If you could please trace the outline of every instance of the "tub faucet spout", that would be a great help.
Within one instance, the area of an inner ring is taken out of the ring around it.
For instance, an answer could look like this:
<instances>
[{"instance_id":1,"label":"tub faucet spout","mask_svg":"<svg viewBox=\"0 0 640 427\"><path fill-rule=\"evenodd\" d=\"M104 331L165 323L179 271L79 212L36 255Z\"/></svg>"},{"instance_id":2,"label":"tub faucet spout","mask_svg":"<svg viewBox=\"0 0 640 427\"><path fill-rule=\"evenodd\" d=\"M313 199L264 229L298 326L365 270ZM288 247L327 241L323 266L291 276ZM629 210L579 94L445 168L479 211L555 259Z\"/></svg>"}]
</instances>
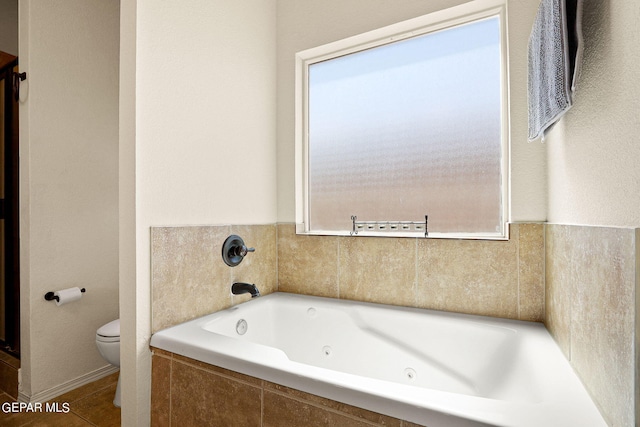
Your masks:
<instances>
[{"instance_id":1,"label":"tub faucet spout","mask_svg":"<svg viewBox=\"0 0 640 427\"><path fill-rule=\"evenodd\" d=\"M252 298L259 297L260 293L258 289L255 284L241 283L233 283L231 290L233 295L238 295L246 293L250 293Z\"/></svg>"}]
</instances>

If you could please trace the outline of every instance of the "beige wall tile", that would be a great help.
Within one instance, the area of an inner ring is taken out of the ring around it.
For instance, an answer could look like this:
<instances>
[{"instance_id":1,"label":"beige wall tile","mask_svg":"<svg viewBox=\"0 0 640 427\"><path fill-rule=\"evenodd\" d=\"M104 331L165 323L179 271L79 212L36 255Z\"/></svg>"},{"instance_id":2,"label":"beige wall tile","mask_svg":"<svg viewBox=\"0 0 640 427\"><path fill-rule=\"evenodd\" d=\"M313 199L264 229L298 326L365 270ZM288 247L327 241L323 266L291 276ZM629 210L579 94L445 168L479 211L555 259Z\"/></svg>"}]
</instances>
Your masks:
<instances>
[{"instance_id":1,"label":"beige wall tile","mask_svg":"<svg viewBox=\"0 0 640 427\"><path fill-rule=\"evenodd\" d=\"M278 249L279 291L327 296L399 305L422 307L542 322L544 310L544 226L540 224L511 224L511 241L486 241L360 237L296 236L293 225L279 225ZM334 290L333 282L314 290L319 279L312 279L306 274L327 279L326 271L332 278L334 271L338 273L336 295L324 290ZM284 253L301 252L301 260L287 262ZM332 263L336 241L339 255L337 267ZM523 238L519 237L522 226Z\"/></svg>"},{"instance_id":2,"label":"beige wall tile","mask_svg":"<svg viewBox=\"0 0 640 427\"><path fill-rule=\"evenodd\" d=\"M634 426L634 391L635 360L633 342L635 318L634 296L635 288L635 231L628 229L589 227L572 227L572 243L575 248L573 264L571 334L571 363L585 383L595 401L603 410L603 415L610 425Z\"/></svg>"},{"instance_id":3,"label":"beige wall tile","mask_svg":"<svg viewBox=\"0 0 640 427\"><path fill-rule=\"evenodd\" d=\"M278 224L278 261L278 291L337 298L338 296L338 238L334 236L318 236L296 235L294 224Z\"/></svg>"},{"instance_id":4,"label":"beige wall tile","mask_svg":"<svg viewBox=\"0 0 640 427\"><path fill-rule=\"evenodd\" d=\"M191 227L164 227L152 228L151 233L152 257L152 332L231 306L230 286L231 282L230 268L222 261L221 250L223 242L230 233L230 227L226 226L216 227L195 226Z\"/></svg>"},{"instance_id":5,"label":"beige wall tile","mask_svg":"<svg viewBox=\"0 0 640 427\"><path fill-rule=\"evenodd\" d=\"M418 283L419 307L516 319L518 314L518 226L511 225L511 239L507 241L453 240L424 239L418 240Z\"/></svg>"},{"instance_id":6,"label":"beige wall tile","mask_svg":"<svg viewBox=\"0 0 640 427\"><path fill-rule=\"evenodd\" d=\"M231 281L229 287L234 282L242 282L255 284L258 288L262 296L277 291L277 248L276 241L277 233L276 224L271 225L235 225L231 226L231 233L240 236L245 242L246 246L255 248L255 252L246 254L247 255L240 264L233 268L229 267L231 271ZM252 297L247 293L246 295L232 296L233 304L237 304L248 300Z\"/></svg>"},{"instance_id":7,"label":"beige wall tile","mask_svg":"<svg viewBox=\"0 0 640 427\"><path fill-rule=\"evenodd\" d=\"M276 225L240 225L226 226L213 226L157 227L152 228L152 302L153 332L248 300L250 295L233 296L230 291L233 281L255 283L263 295L277 290ZM232 234L240 235L249 247L255 247L256 251L247 255L240 265L233 267L227 266L222 259L222 247L227 237Z\"/></svg>"},{"instance_id":8,"label":"beige wall tile","mask_svg":"<svg viewBox=\"0 0 640 427\"><path fill-rule=\"evenodd\" d=\"M544 319L545 295L545 247L544 224L518 224L518 272L519 294L519 320L542 322Z\"/></svg>"},{"instance_id":9,"label":"beige wall tile","mask_svg":"<svg viewBox=\"0 0 640 427\"><path fill-rule=\"evenodd\" d=\"M560 345L601 411L609 425L634 426L635 387L634 383L635 369L634 329L636 320L635 294L637 267L636 242L636 231L629 229L559 225L546 225L547 253L546 274L547 300L545 322L549 330Z\"/></svg>"},{"instance_id":10,"label":"beige wall tile","mask_svg":"<svg viewBox=\"0 0 640 427\"><path fill-rule=\"evenodd\" d=\"M397 305L416 306L416 239L398 238L352 237L339 238L339 298Z\"/></svg>"},{"instance_id":11,"label":"beige wall tile","mask_svg":"<svg viewBox=\"0 0 640 427\"><path fill-rule=\"evenodd\" d=\"M567 358L571 358L570 348L571 336L571 294L572 272L572 248L569 238L570 226L558 225L546 225L545 242L546 247L545 262L545 325L552 335Z\"/></svg>"},{"instance_id":12,"label":"beige wall tile","mask_svg":"<svg viewBox=\"0 0 640 427\"><path fill-rule=\"evenodd\" d=\"M294 224L184 227L160 227L152 229L152 247L153 331L249 300L249 295L231 296L230 285L236 281L255 283L263 294L279 291L417 307L423 307L528 320L539 320L544 312L542 305L544 294L540 251L544 241L542 224L512 225L510 242L424 239L318 236L296 235ZM230 234L240 235L248 246L257 248L239 266L231 268L223 263L220 255L222 244ZM523 229L523 239L519 238L519 228Z\"/></svg>"}]
</instances>

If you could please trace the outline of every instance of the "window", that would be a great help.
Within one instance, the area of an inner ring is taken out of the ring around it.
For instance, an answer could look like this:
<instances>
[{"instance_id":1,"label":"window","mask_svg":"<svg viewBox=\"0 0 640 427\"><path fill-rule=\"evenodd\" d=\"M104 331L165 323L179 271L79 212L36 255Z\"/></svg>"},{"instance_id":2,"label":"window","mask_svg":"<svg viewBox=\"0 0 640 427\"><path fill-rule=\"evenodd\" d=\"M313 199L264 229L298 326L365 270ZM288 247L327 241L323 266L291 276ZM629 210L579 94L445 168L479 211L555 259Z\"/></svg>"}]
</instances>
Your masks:
<instances>
[{"instance_id":1,"label":"window","mask_svg":"<svg viewBox=\"0 0 640 427\"><path fill-rule=\"evenodd\" d=\"M297 215L298 233L417 236L502 239L507 237L508 179L508 117L503 3L490 0L469 3L297 54Z\"/></svg>"}]
</instances>

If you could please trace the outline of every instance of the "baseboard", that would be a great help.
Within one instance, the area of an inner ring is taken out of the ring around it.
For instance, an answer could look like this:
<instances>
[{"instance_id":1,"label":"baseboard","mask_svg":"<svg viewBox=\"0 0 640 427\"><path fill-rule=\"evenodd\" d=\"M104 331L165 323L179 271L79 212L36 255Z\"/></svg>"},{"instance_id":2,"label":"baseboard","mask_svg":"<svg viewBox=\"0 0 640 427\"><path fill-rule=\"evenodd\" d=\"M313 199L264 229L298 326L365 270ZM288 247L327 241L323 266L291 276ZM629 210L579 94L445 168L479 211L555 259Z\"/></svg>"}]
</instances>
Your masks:
<instances>
[{"instance_id":1,"label":"baseboard","mask_svg":"<svg viewBox=\"0 0 640 427\"><path fill-rule=\"evenodd\" d=\"M20 391L18 393L18 401L27 403L34 402L46 402L52 399L77 388L95 381L118 371L118 367L112 365L108 365L67 382L35 394L31 396L29 396Z\"/></svg>"}]
</instances>

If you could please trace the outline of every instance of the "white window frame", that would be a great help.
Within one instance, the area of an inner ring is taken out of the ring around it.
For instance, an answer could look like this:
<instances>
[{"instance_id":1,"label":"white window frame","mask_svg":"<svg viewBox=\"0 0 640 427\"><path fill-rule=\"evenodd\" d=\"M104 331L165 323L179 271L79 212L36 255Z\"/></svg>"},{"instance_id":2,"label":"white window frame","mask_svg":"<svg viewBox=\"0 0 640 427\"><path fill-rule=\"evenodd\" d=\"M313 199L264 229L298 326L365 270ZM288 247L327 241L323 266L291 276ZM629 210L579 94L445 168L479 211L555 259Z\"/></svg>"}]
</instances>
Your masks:
<instances>
[{"instance_id":1,"label":"white window frame","mask_svg":"<svg viewBox=\"0 0 640 427\"><path fill-rule=\"evenodd\" d=\"M501 147L502 157L501 161L502 195L501 229L494 233L428 233L429 238L508 240L509 236L508 222L510 217L509 162L509 87L506 0L477 0L408 20L321 46L296 53L295 115L295 178L296 234L325 235L353 235L350 230L338 231L311 230L309 218L308 180L309 163L308 154L309 135L308 128L308 69L312 64L401 40L442 30L485 18L498 17L500 24L501 52ZM367 231L356 235L361 236L406 237L425 237L424 232L409 232Z\"/></svg>"}]
</instances>

